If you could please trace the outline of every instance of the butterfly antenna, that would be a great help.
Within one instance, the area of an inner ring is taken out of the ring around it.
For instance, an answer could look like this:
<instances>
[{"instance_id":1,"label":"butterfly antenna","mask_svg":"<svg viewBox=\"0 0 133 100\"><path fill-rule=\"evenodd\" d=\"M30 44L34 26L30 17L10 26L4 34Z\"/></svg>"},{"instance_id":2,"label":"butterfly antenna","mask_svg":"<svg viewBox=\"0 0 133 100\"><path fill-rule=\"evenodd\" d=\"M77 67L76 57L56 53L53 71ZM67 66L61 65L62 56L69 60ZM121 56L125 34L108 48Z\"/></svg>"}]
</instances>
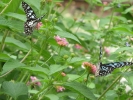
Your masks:
<instances>
[{"instance_id":1,"label":"butterfly antenna","mask_svg":"<svg viewBox=\"0 0 133 100\"><path fill-rule=\"evenodd\" d=\"M101 66L102 62L101 63L102 56L102 42L100 40L100 47L99 58L99 62Z\"/></svg>"},{"instance_id":2,"label":"butterfly antenna","mask_svg":"<svg viewBox=\"0 0 133 100\"><path fill-rule=\"evenodd\" d=\"M47 15L47 13L45 14L38 19L42 20L43 17Z\"/></svg>"}]
</instances>

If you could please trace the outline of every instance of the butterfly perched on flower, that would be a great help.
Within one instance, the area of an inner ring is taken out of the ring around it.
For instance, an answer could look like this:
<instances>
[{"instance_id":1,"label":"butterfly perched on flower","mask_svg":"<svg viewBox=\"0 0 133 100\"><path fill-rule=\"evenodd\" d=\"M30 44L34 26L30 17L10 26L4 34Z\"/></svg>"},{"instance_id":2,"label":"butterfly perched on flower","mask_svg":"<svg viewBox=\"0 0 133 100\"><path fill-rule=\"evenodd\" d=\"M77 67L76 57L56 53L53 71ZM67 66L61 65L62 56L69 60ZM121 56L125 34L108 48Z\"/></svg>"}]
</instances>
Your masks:
<instances>
[{"instance_id":1,"label":"butterfly perched on flower","mask_svg":"<svg viewBox=\"0 0 133 100\"><path fill-rule=\"evenodd\" d=\"M22 1L22 6L26 14L27 19L24 25L24 33L27 35L33 34L32 33L34 29L41 20L45 15L44 15L39 18L37 18L32 8L26 3Z\"/></svg>"},{"instance_id":2,"label":"butterfly perched on flower","mask_svg":"<svg viewBox=\"0 0 133 100\"><path fill-rule=\"evenodd\" d=\"M114 69L126 66L133 65L133 62L115 62L104 64L101 63L102 52L101 47L100 45L100 53L99 57L100 63L98 67L99 67L96 72L95 75L96 76L104 76L110 74Z\"/></svg>"}]
</instances>

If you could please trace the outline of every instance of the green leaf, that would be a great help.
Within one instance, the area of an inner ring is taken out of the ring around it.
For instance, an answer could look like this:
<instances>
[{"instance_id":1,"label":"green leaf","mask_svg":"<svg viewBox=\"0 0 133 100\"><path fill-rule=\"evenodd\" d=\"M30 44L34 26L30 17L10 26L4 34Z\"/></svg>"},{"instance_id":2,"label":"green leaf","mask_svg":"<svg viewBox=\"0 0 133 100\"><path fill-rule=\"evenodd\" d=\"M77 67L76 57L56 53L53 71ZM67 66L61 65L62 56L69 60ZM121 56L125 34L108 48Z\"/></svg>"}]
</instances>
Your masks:
<instances>
[{"instance_id":1,"label":"green leaf","mask_svg":"<svg viewBox=\"0 0 133 100\"><path fill-rule=\"evenodd\" d=\"M55 65L52 65L49 67L50 71L49 75L51 75L64 69L68 67L68 66Z\"/></svg>"},{"instance_id":2,"label":"green leaf","mask_svg":"<svg viewBox=\"0 0 133 100\"><path fill-rule=\"evenodd\" d=\"M112 90L109 90L105 95L107 100L117 100L115 99L118 95L117 96L116 91Z\"/></svg>"},{"instance_id":3,"label":"green leaf","mask_svg":"<svg viewBox=\"0 0 133 100\"><path fill-rule=\"evenodd\" d=\"M0 26L4 26L10 28L11 30L20 31L18 32L23 32L24 28L23 27L24 23L22 21L14 20L10 20L3 18L5 17L0 16Z\"/></svg>"},{"instance_id":4,"label":"green leaf","mask_svg":"<svg viewBox=\"0 0 133 100\"><path fill-rule=\"evenodd\" d=\"M112 30L117 31L124 32L128 33L133 34L133 33L129 27L125 26L116 26L118 27L114 27L110 30L114 31Z\"/></svg>"},{"instance_id":5,"label":"green leaf","mask_svg":"<svg viewBox=\"0 0 133 100\"><path fill-rule=\"evenodd\" d=\"M89 88L82 84L77 82L71 82L64 84L64 85L70 89L75 91L81 94L88 99L92 100L96 100L96 98L92 92L91 92Z\"/></svg>"},{"instance_id":6,"label":"green leaf","mask_svg":"<svg viewBox=\"0 0 133 100\"><path fill-rule=\"evenodd\" d=\"M13 13L10 12L5 15L21 20L24 21L26 21L26 16L21 14Z\"/></svg>"},{"instance_id":7,"label":"green leaf","mask_svg":"<svg viewBox=\"0 0 133 100\"><path fill-rule=\"evenodd\" d=\"M101 18L99 24L100 27L105 27L105 25L108 25L110 21L110 19L108 18Z\"/></svg>"},{"instance_id":8,"label":"green leaf","mask_svg":"<svg viewBox=\"0 0 133 100\"><path fill-rule=\"evenodd\" d=\"M81 77L81 76L74 74L67 74L67 75L69 79L69 81L75 80L76 79L80 77Z\"/></svg>"},{"instance_id":9,"label":"green leaf","mask_svg":"<svg viewBox=\"0 0 133 100\"><path fill-rule=\"evenodd\" d=\"M21 0L4 0L5 3L7 3L7 6L5 10L4 9L4 13L9 12L17 12L18 8L19 8L19 4L21 4ZM11 2L10 3L10 1L11 1Z\"/></svg>"},{"instance_id":10,"label":"green leaf","mask_svg":"<svg viewBox=\"0 0 133 100\"><path fill-rule=\"evenodd\" d=\"M125 14L131 11L132 13L133 6L131 6L127 8L123 13L124 14Z\"/></svg>"},{"instance_id":11,"label":"green leaf","mask_svg":"<svg viewBox=\"0 0 133 100\"><path fill-rule=\"evenodd\" d=\"M95 88L95 84L92 82L90 82L90 84L89 82L87 86L90 88Z\"/></svg>"},{"instance_id":12,"label":"green leaf","mask_svg":"<svg viewBox=\"0 0 133 100\"><path fill-rule=\"evenodd\" d=\"M10 59L10 58L7 54L1 53L0 54L0 60L2 61L6 61Z\"/></svg>"},{"instance_id":13,"label":"green leaf","mask_svg":"<svg viewBox=\"0 0 133 100\"><path fill-rule=\"evenodd\" d=\"M24 95L28 95L28 90L27 86L23 83L18 82L20 83L6 82L8 81L4 82L3 82L2 86L1 86L3 91L4 91L5 94L9 95L15 99L16 100L19 96Z\"/></svg>"},{"instance_id":14,"label":"green leaf","mask_svg":"<svg viewBox=\"0 0 133 100\"><path fill-rule=\"evenodd\" d=\"M123 52L124 51L128 51L132 52L133 50L133 48L131 47L123 47L118 49L113 53Z\"/></svg>"},{"instance_id":15,"label":"green leaf","mask_svg":"<svg viewBox=\"0 0 133 100\"><path fill-rule=\"evenodd\" d=\"M68 59L69 63L73 63L86 61L87 59L79 57L74 57L70 60L71 59Z\"/></svg>"},{"instance_id":16,"label":"green leaf","mask_svg":"<svg viewBox=\"0 0 133 100\"><path fill-rule=\"evenodd\" d=\"M48 98L51 100L59 100L59 97L57 95L53 94L48 94L44 96Z\"/></svg>"},{"instance_id":17,"label":"green leaf","mask_svg":"<svg viewBox=\"0 0 133 100\"><path fill-rule=\"evenodd\" d=\"M20 42L20 41L10 37L6 37L5 43L9 44L9 45L13 46L17 47L16 46L20 48L22 50L28 50L28 49L24 43ZM0 38L0 42L1 42L3 37L1 35Z\"/></svg>"},{"instance_id":18,"label":"green leaf","mask_svg":"<svg viewBox=\"0 0 133 100\"><path fill-rule=\"evenodd\" d=\"M125 74L124 75L128 83L129 86L130 84L130 86L133 90L133 72L129 72Z\"/></svg>"},{"instance_id":19,"label":"green leaf","mask_svg":"<svg viewBox=\"0 0 133 100\"><path fill-rule=\"evenodd\" d=\"M25 66L24 64L19 62L19 61L13 59L9 59L4 65L3 67L2 74L3 74L13 69L20 67Z\"/></svg>"},{"instance_id":20,"label":"green leaf","mask_svg":"<svg viewBox=\"0 0 133 100\"><path fill-rule=\"evenodd\" d=\"M39 66L35 67L31 67L25 66L27 67L20 67L23 69L31 71L38 73L42 73L46 75L50 74L49 73L49 70L47 68L43 68Z\"/></svg>"},{"instance_id":21,"label":"green leaf","mask_svg":"<svg viewBox=\"0 0 133 100\"><path fill-rule=\"evenodd\" d=\"M62 37L71 39L77 41L79 44L80 42L77 37L72 34L69 33L64 31L58 31L54 34L56 34Z\"/></svg>"}]
</instances>

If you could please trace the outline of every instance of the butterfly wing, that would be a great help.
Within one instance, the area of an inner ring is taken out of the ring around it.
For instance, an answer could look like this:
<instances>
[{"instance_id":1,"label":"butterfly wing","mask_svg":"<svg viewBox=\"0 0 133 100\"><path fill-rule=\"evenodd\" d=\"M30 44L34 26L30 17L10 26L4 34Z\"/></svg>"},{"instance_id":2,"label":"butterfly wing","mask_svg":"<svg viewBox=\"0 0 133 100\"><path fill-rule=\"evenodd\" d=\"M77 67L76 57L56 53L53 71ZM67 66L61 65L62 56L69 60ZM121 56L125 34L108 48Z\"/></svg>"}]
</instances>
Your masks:
<instances>
[{"instance_id":1,"label":"butterfly wing","mask_svg":"<svg viewBox=\"0 0 133 100\"><path fill-rule=\"evenodd\" d=\"M133 65L133 63L131 62L113 62L115 63L102 64L101 64L99 69L97 73L97 76L104 76L110 73L116 68L124 67L125 66L129 65Z\"/></svg>"},{"instance_id":2,"label":"butterfly wing","mask_svg":"<svg viewBox=\"0 0 133 100\"><path fill-rule=\"evenodd\" d=\"M31 20L36 20L37 19L35 14L33 10L27 3L23 2L22 1L22 6L24 10L28 21Z\"/></svg>"},{"instance_id":3,"label":"butterfly wing","mask_svg":"<svg viewBox=\"0 0 133 100\"><path fill-rule=\"evenodd\" d=\"M28 35L30 35L33 31L33 30L37 23L39 19L37 18L36 17L36 16L33 10L27 3L23 2L22 1L22 6L26 14L27 18L27 19L24 25L24 33Z\"/></svg>"}]
</instances>

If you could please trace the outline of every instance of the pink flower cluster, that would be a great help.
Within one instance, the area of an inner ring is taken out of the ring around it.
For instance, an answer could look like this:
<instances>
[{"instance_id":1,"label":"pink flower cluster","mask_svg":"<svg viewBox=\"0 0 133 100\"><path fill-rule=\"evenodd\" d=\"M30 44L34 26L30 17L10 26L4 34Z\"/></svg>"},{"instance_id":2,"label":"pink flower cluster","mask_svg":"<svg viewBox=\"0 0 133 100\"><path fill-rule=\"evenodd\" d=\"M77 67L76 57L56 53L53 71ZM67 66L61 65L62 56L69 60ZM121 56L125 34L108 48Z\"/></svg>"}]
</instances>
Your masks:
<instances>
[{"instance_id":1,"label":"pink flower cluster","mask_svg":"<svg viewBox=\"0 0 133 100\"><path fill-rule=\"evenodd\" d=\"M96 66L88 62L83 62L83 66L91 73L95 75L97 68L96 70Z\"/></svg>"},{"instance_id":2,"label":"pink flower cluster","mask_svg":"<svg viewBox=\"0 0 133 100\"><path fill-rule=\"evenodd\" d=\"M38 31L43 24L42 23L42 22L39 22L37 23L35 28L36 28Z\"/></svg>"},{"instance_id":3,"label":"pink flower cluster","mask_svg":"<svg viewBox=\"0 0 133 100\"><path fill-rule=\"evenodd\" d=\"M56 86L56 88L57 92L61 92L65 90L66 89L62 86Z\"/></svg>"},{"instance_id":4,"label":"pink flower cluster","mask_svg":"<svg viewBox=\"0 0 133 100\"><path fill-rule=\"evenodd\" d=\"M36 84L36 86L40 86L42 84L40 82L36 82L39 80L34 76L31 76L30 79L31 81L26 84L30 85L31 84L35 86Z\"/></svg>"},{"instance_id":5,"label":"pink flower cluster","mask_svg":"<svg viewBox=\"0 0 133 100\"><path fill-rule=\"evenodd\" d=\"M104 50L107 56L111 55L110 54L110 52L109 48L105 47L104 46Z\"/></svg>"},{"instance_id":6,"label":"pink flower cluster","mask_svg":"<svg viewBox=\"0 0 133 100\"><path fill-rule=\"evenodd\" d=\"M56 36L54 37L58 45L59 44L61 46L67 46L68 44L67 40L65 39L67 38L61 38L60 36Z\"/></svg>"},{"instance_id":7,"label":"pink flower cluster","mask_svg":"<svg viewBox=\"0 0 133 100\"><path fill-rule=\"evenodd\" d=\"M81 45L77 44L75 44L75 48L77 49L81 49L83 47Z\"/></svg>"}]
</instances>

